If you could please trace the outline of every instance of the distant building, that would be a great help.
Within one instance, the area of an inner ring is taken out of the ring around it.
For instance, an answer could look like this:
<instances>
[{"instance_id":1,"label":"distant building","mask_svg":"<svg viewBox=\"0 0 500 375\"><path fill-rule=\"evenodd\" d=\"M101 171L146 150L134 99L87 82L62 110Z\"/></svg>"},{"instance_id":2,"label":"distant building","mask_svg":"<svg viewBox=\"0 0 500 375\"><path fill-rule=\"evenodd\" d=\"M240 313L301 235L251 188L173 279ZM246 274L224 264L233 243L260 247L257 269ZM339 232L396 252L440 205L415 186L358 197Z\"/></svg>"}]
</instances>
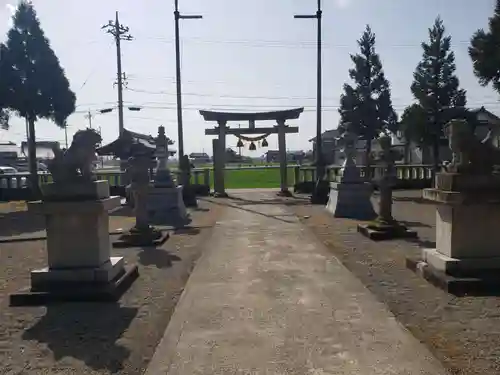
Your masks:
<instances>
[{"instance_id":1,"label":"distant building","mask_svg":"<svg viewBox=\"0 0 500 375\"><path fill-rule=\"evenodd\" d=\"M328 165L333 164L338 164L337 140L339 133L337 129L331 129L323 132L321 137L322 143L322 151L323 159ZM308 141L313 143L313 147L312 154L314 160L316 157L316 136Z\"/></svg>"},{"instance_id":2,"label":"distant building","mask_svg":"<svg viewBox=\"0 0 500 375\"><path fill-rule=\"evenodd\" d=\"M269 150L264 154L265 156L265 161L269 163L276 162L280 161L279 160L279 151L277 150Z\"/></svg>"},{"instance_id":3,"label":"distant building","mask_svg":"<svg viewBox=\"0 0 500 375\"><path fill-rule=\"evenodd\" d=\"M53 148L54 146L58 146L60 142L50 141L36 141L36 156L37 160L42 160L51 159L54 157ZM26 157L28 157L28 145L26 141L21 142L21 154Z\"/></svg>"},{"instance_id":4,"label":"distant building","mask_svg":"<svg viewBox=\"0 0 500 375\"><path fill-rule=\"evenodd\" d=\"M190 160L193 164L206 164L211 162L212 161L209 155L205 153L190 153L188 156Z\"/></svg>"},{"instance_id":5,"label":"distant building","mask_svg":"<svg viewBox=\"0 0 500 375\"><path fill-rule=\"evenodd\" d=\"M399 150L403 157L397 162L408 164L431 164L433 160L431 147L420 148L415 142L407 141L402 133L398 132L392 136L392 140L393 148ZM500 148L500 118L488 111L483 107L470 111L476 114L480 124L476 127L475 132L479 139L483 139L487 134L489 130L493 130L494 134L493 144ZM323 157L327 164L332 165L339 165L343 163L343 153L340 145L336 142L339 135L337 128L323 132L322 137L322 151ZM366 140L358 140L356 144L356 163L360 165L365 164L365 152ZM441 160L450 160L451 156L451 151L449 150L447 137L443 136L440 148L440 156ZM376 158L380 156L381 149L377 140L372 140L372 158ZM316 156L316 137L309 140L313 143L313 155Z\"/></svg>"},{"instance_id":6,"label":"distant building","mask_svg":"<svg viewBox=\"0 0 500 375\"><path fill-rule=\"evenodd\" d=\"M290 162L302 163L305 158L306 154L304 151L288 151L287 154L287 161ZM280 161L279 156L279 151L277 150L270 150L265 153L263 158L266 162L271 163L276 163Z\"/></svg>"},{"instance_id":7,"label":"distant building","mask_svg":"<svg viewBox=\"0 0 500 375\"><path fill-rule=\"evenodd\" d=\"M4 166L8 166L16 162L19 156L19 150L20 152L19 146L12 142L0 142L0 165Z\"/></svg>"}]
</instances>

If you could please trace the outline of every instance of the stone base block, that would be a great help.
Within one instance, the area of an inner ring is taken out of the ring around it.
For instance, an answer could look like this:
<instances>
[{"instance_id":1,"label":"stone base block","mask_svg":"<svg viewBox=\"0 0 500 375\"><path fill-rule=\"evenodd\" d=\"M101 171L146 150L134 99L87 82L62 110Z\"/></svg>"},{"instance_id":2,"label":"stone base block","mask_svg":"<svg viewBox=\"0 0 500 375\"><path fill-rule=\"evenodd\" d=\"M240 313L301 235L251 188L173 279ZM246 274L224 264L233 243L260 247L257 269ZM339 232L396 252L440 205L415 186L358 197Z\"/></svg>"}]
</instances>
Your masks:
<instances>
[{"instance_id":1,"label":"stone base block","mask_svg":"<svg viewBox=\"0 0 500 375\"><path fill-rule=\"evenodd\" d=\"M282 197L293 197L293 194L287 189L285 190L280 190L277 194L277 196Z\"/></svg>"},{"instance_id":2,"label":"stone base block","mask_svg":"<svg viewBox=\"0 0 500 375\"><path fill-rule=\"evenodd\" d=\"M66 184L50 183L41 185L42 196L44 201L77 201L96 200L105 199L110 197L110 190L108 181L104 180L97 180L99 181Z\"/></svg>"},{"instance_id":3,"label":"stone base block","mask_svg":"<svg viewBox=\"0 0 500 375\"><path fill-rule=\"evenodd\" d=\"M452 258L460 259L483 258L493 258L500 257L500 232L497 225L500 221L500 205L494 204L448 205L446 204L438 204L436 207L436 248L440 253Z\"/></svg>"},{"instance_id":4,"label":"stone base block","mask_svg":"<svg viewBox=\"0 0 500 375\"><path fill-rule=\"evenodd\" d=\"M395 239L402 238L417 238L418 236L417 232L410 230L404 226L403 226L396 223L391 225L384 225L362 224L358 225L358 232L365 236L374 241L378 241Z\"/></svg>"},{"instance_id":5,"label":"stone base block","mask_svg":"<svg viewBox=\"0 0 500 375\"><path fill-rule=\"evenodd\" d=\"M449 275L453 276L462 277L475 276L480 275L485 272L500 270L500 257L470 258L463 258L459 259L450 257L439 252L435 249L422 249L422 261L433 267L435 269L444 272Z\"/></svg>"},{"instance_id":6,"label":"stone base block","mask_svg":"<svg viewBox=\"0 0 500 375\"><path fill-rule=\"evenodd\" d=\"M10 306L34 306L65 302L117 302L123 294L139 276L137 265L123 267L122 261L117 261L122 267L112 267L112 271L106 272L94 271L93 276L101 279L89 280L91 273L83 270L75 270L71 271L76 275L82 277L82 280L70 277L68 272L47 270L33 271L32 278L38 283L29 288L10 295ZM115 270L119 271L110 281L104 281L115 272Z\"/></svg>"},{"instance_id":7,"label":"stone base block","mask_svg":"<svg viewBox=\"0 0 500 375\"><path fill-rule=\"evenodd\" d=\"M188 224L189 220L186 208L184 204L182 186L178 186L171 188L151 188L148 194L148 199L147 206L149 219L152 224L165 225L171 225L175 226Z\"/></svg>"},{"instance_id":8,"label":"stone base block","mask_svg":"<svg viewBox=\"0 0 500 375\"><path fill-rule=\"evenodd\" d=\"M119 237L118 241L113 242L113 247L118 248L141 247L161 246L163 244L167 241L169 237L169 233L164 233L158 230L153 230L149 231L142 232L138 231L130 231L124 234Z\"/></svg>"},{"instance_id":9,"label":"stone base block","mask_svg":"<svg viewBox=\"0 0 500 375\"><path fill-rule=\"evenodd\" d=\"M121 205L120 197L112 197L100 200L73 202L48 202L40 201L27 203L29 212L44 215L46 219L48 267L54 269L98 268L110 259L109 218L108 211Z\"/></svg>"},{"instance_id":10,"label":"stone base block","mask_svg":"<svg viewBox=\"0 0 500 375\"><path fill-rule=\"evenodd\" d=\"M40 269L31 271L31 290L41 291L50 289L52 284L69 283L75 282L82 283L86 282L91 283L107 283L116 278L124 268L124 261L122 257L111 257L109 261L105 263L99 268L79 268L51 269L47 267Z\"/></svg>"},{"instance_id":11,"label":"stone base block","mask_svg":"<svg viewBox=\"0 0 500 375\"><path fill-rule=\"evenodd\" d=\"M183 187L182 192L183 190L183 200L186 207L198 207L198 205L196 196L196 192L193 186L191 185L182 185Z\"/></svg>"},{"instance_id":12,"label":"stone base block","mask_svg":"<svg viewBox=\"0 0 500 375\"><path fill-rule=\"evenodd\" d=\"M311 204L315 204L324 205L328 203L329 197L330 185L329 181L324 180L320 180L319 183L315 183L311 196L310 200Z\"/></svg>"},{"instance_id":13,"label":"stone base block","mask_svg":"<svg viewBox=\"0 0 500 375\"><path fill-rule=\"evenodd\" d=\"M406 258L406 264L407 268L417 273L430 283L435 286L447 292L456 296L496 296L500 295L500 268L496 270L487 270L478 272L476 276L460 277L450 275L443 271L437 269L425 262L420 258Z\"/></svg>"},{"instance_id":14,"label":"stone base block","mask_svg":"<svg viewBox=\"0 0 500 375\"><path fill-rule=\"evenodd\" d=\"M221 193L219 192L215 192L211 195L215 198L229 198L229 195L225 192Z\"/></svg>"},{"instance_id":15,"label":"stone base block","mask_svg":"<svg viewBox=\"0 0 500 375\"><path fill-rule=\"evenodd\" d=\"M330 193L328 202L326 208L334 217L361 220L374 220L377 216L372 204L371 199L373 188L370 183L330 183Z\"/></svg>"}]
</instances>

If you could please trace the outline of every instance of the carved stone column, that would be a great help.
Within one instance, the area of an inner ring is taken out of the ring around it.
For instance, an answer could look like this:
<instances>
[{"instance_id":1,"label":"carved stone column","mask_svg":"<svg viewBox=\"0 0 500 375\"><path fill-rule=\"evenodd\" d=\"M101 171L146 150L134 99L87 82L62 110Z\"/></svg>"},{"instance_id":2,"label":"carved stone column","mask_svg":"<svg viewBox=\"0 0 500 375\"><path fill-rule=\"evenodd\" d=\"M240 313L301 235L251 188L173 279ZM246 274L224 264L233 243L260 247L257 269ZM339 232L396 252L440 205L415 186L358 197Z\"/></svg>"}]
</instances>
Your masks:
<instances>
[{"instance_id":1,"label":"carved stone column","mask_svg":"<svg viewBox=\"0 0 500 375\"><path fill-rule=\"evenodd\" d=\"M164 234L150 225L148 206L148 199L150 188L150 181L149 170L154 163L151 155L145 154L141 154L129 158L128 163L127 170L131 183L131 189L134 201L135 225L130 231L122 235L118 241L113 244L117 247L151 246L159 244L169 236Z\"/></svg>"},{"instance_id":2,"label":"carved stone column","mask_svg":"<svg viewBox=\"0 0 500 375\"><path fill-rule=\"evenodd\" d=\"M154 181L154 185L158 187L175 187L175 182L170 171L168 167L168 139L165 134L165 129L162 125L158 129L158 135L156 139L156 148L157 166L156 173Z\"/></svg>"},{"instance_id":3,"label":"carved stone column","mask_svg":"<svg viewBox=\"0 0 500 375\"><path fill-rule=\"evenodd\" d=\"M381 177L378 182L380 196L379 197L379 212L377 218L373 223L358 225L358 231L362 234L373 240L382 240L398 238L413 238L417 237L417 233L409 230L403 225L397 222L392 215L392 195L393 187L396 181L395 161L397 153L391 147L392 140L389 135L384 135L379 138L379 143L381 147L382 151L381 163L383 168L383 172Z\"/></svg>"}]
</instances>

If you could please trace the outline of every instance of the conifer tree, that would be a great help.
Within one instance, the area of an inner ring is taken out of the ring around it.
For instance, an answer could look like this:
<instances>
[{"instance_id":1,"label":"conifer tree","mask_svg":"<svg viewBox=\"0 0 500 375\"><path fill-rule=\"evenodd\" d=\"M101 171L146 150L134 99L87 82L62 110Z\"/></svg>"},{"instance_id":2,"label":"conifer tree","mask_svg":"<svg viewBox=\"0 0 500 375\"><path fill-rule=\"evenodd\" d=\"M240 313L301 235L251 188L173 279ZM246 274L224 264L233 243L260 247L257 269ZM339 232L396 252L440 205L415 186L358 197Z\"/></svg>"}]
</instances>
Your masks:
<instances>
[{"instance_id":1,"label":"conifer tree","mask_svg":"<svg viewBox=\"0 0 500 375\"><path fill-rule=\"evenodd\" d=\"M413 106L404 118L405 133L411 135L415 142L432 147L434 171L438 171L440 162L439 151L443 136L444 125L453 118L467 116L466 105L466 91L459 88L459 80L456 75L455 55L451 49L451 37L445 35L445 27L439 16L435 21L433 27L429 29L429 41L422 43L423 54L422 59L418 64L414 73L414 79L411 87L411 91L420 108Z\"/></svg>"},{"instance_id":2,"label":"conifer tree","mask_svg":"<svg viewBox=\"0 0 500 375\"><path fill-rule=\"evenodd\" d=\"M500 5L500 0L497 1L493 16L489 20L489 30L487 31L480 29L473 35L469 49L469 54L473 63L474 72L481 85L486 86L491 83L495 90L500 94Z\"/></svg>"},{"instance_id":3,"label":"conifer tree","mask_svg":"<svg viewBox=\"0 0 500 375\"><path fill-rule=\"evenodd\" d=\"M38 181L36 155L36 143L35 124L38 119L42 118L52 120L56 125L63 127L68 116L74 112L76 99L63 70L42 29L31 1L23 0L19 4L13 18L13 24L7 35L7 41L1 49L0 68L0 91L5 91L6 95L0 94L0 108L8 109L27 120L29 125L28 150L30 169L30 185L34 192L38 192Z\"/></svg>"},{"instance_id":4,"label":"conifer tree","mask_svg":"<svg viewBox=\"0 0 500 375\"><path fill-rule=\"evenodd\" d=\"M341 97L339 112L341 117L339 126L341 131L348 122L355 133L362 139L366 140L365 157L368 176L371 176L371 146L372 140L378 138L381 133L396 132L398 125L397 116L392 105L390 85L385 76L380 58L375 49L376 37L368 24L362 36L358 41L361 53L350 56L355 66L349 70L349 75L354 84L344 84L344 92Z\"/></svg>"}]
</instances>

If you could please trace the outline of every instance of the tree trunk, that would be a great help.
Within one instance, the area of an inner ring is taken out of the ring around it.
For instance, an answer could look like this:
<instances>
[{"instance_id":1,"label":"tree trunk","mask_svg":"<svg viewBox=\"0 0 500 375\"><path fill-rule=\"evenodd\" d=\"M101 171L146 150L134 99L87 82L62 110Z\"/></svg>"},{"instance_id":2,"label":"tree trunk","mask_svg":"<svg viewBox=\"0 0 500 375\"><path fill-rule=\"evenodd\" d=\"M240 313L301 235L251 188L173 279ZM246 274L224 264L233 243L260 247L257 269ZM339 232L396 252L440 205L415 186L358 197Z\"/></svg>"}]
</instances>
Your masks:
<instances>
[{"instance_id":1,"label":"tree trunk","mask_svg":"<svg viewBox=\"0 0 500 375\"><path fill-rule=\"evenodd\" d=\"M35 121L31 116L28 119L29 132L28 137L28 154L29 170L30 174L29 179L29 185L33 194L38 197L40 191L39 187L38 174L37 158L36 151L36 142L35 125Z\"/></svg>"},{"instance_id":2,"label":"tree trunk","mask_svg":"<svg viewBox=\"0 0 500 375\"><path fill-rule=\"evenodd\" d=\"M371 140L367 140L367 142L365 148L365 178L367 182L371 182L372 178L371 159L371 155L372 147Z\"/></svg>"}]
</instances>

